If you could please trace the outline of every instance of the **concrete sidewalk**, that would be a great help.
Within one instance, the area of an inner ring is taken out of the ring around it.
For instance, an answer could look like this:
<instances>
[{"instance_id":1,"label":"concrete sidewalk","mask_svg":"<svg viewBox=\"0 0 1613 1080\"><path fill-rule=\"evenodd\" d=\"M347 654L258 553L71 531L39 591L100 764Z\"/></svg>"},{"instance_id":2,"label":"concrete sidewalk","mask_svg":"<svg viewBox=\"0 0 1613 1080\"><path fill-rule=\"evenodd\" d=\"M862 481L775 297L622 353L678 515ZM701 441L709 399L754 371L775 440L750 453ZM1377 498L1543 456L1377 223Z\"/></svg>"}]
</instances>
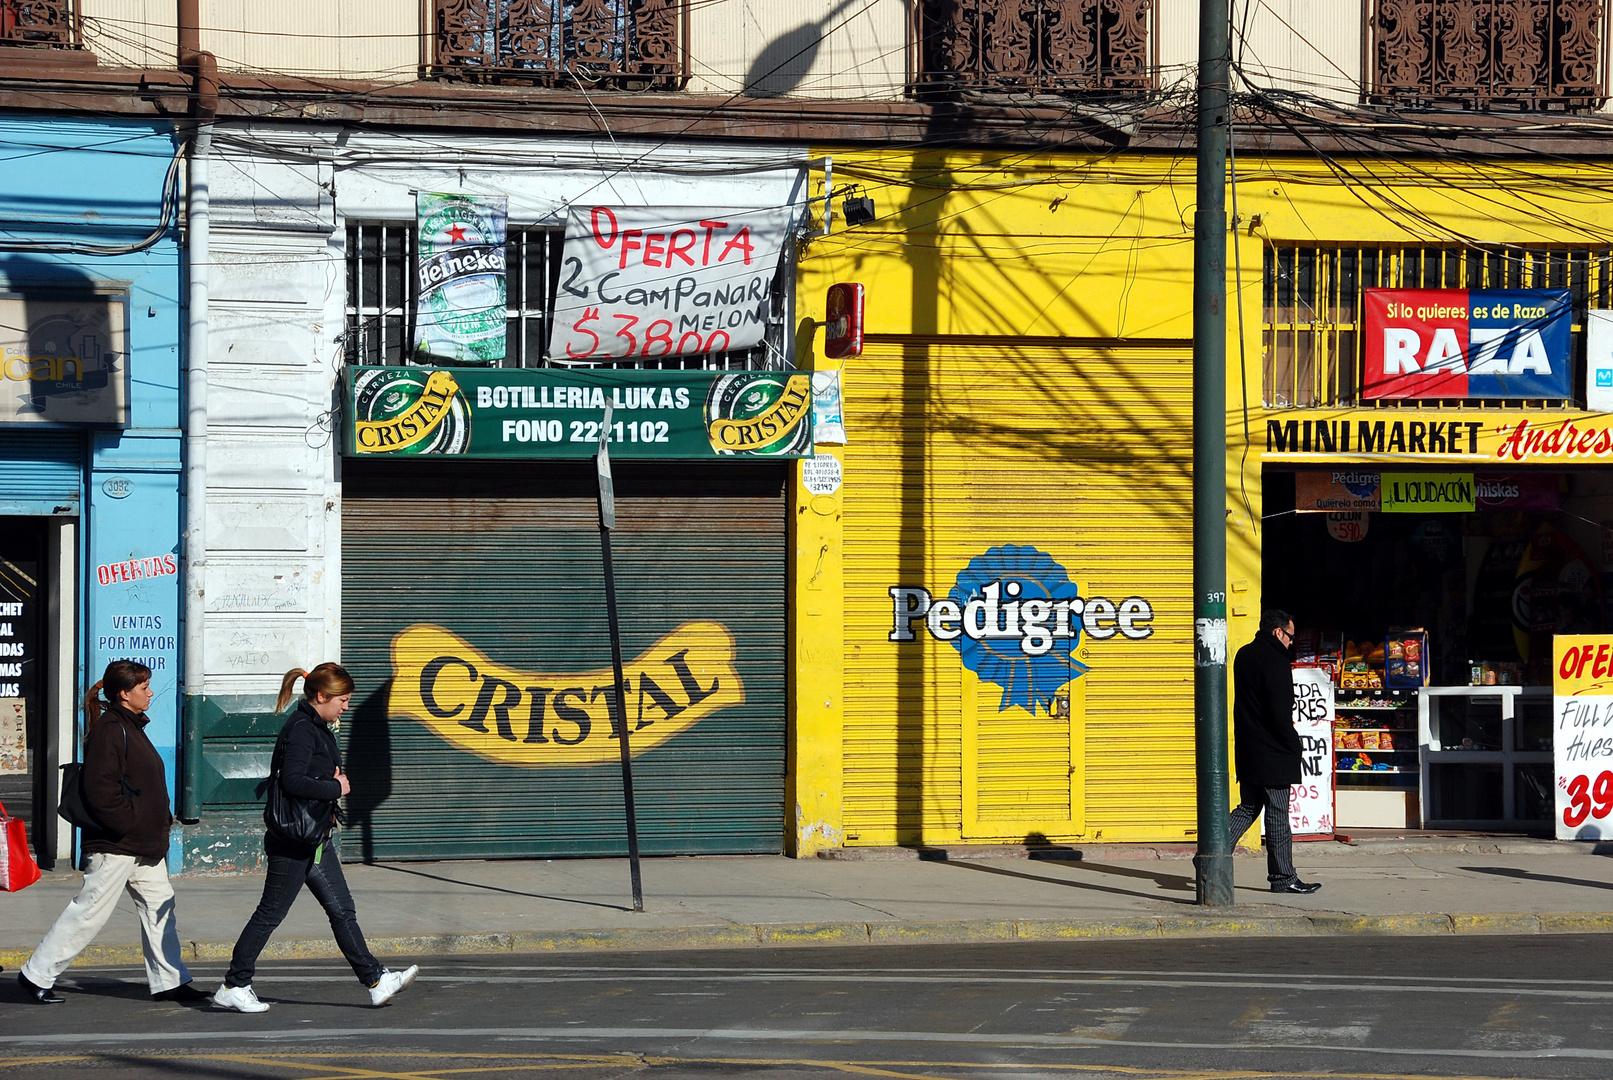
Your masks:
<instances>
[{"instance_id":1,"label":"concrete sidewalk","mask_svg":"<svg viewBox=\"0 0 1613 1080\"><path fill-rule=\"evenodd\" d=\"M840 858L698 857L645 859L643 866L645 913L631 912L628 865L621 859L352 865L347 871L367 937L378 956L465 953L1020 940L1125 936L1555 933L1613 932L1613 861L1591 844L1473 837L1296 845L1301 876L1325 886L1314 896L1275 896L1266 889L1263 855L1243 853L1236 859L1237 908L1207 910L1194 905L1190 852L1182 848L1062 850L1056 859L1013 857L991 850L846 852ZM262 875L175 878L182 938L194 960L224 960L260 896ZM11 971L20 965L78 888L80 874L58 870L19 894L0 894L0 964ZM339 956L318 903L305 893L270 944L266 957ZM137 921L127 898L80 963L98 965L139 963Z\"/></svg>"}]
</instances>

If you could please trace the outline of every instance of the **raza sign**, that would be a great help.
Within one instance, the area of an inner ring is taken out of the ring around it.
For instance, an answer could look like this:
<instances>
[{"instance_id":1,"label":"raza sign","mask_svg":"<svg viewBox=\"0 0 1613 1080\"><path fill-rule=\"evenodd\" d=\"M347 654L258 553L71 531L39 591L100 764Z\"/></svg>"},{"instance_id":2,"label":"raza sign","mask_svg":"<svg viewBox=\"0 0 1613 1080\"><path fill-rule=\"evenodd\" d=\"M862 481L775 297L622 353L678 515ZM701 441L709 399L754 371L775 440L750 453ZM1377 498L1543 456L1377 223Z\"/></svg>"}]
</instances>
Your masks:
<instances>
[{"instance_id":1,"label":"raza sign","mask_svg":"<svg viewBox=\"0 0 1613 1080\"><path fill-rule=\"evenodd\" d=\"M344 419L344 452L354 456L456 455L475 458L589 458L595 454L607 404L614 411L609 438L612 457L680 460L731 457L807 458L813 454L811 373L804 372L743 372L395 367L347 368Z\"/></svg>"},{"instance_id":2,"label":"raza sign","mask_svg":"<svg viewBox=\"0 0 1613 1080\"><path fill-rule=\"evenodd\" d=\"M1365 398L1567 398L1571 396L1571 298L1568 290L1420 290L1366 289L1364 294L1365 364L1363 394Z\"/></svg>"}]
</instances>

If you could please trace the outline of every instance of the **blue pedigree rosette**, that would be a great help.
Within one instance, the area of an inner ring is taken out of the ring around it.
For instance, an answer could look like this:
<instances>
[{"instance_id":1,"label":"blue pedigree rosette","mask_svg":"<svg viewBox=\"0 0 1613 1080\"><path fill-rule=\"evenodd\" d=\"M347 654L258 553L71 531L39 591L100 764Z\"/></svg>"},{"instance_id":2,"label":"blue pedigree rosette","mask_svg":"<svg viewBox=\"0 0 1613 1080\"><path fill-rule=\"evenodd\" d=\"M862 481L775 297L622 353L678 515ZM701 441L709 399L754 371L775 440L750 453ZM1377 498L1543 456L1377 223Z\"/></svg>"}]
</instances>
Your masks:
<instances>
[{"instance_id":1,"label":"blue pedigree rosette","mask_svg":"<svg viewBox=\"0 0 1613 1080\"><path fill-rule=\"evenodd\" d=\"M1000 607L997 625L983 635L961 634L951 642L960 652L962 663L982 680L1004 688L999 713L1015 705L1034 713L1036 705L1050 711L1056 693L1089 670L1074 657L1082 630L1079 616L1070 619L1066 635L1053 634L1051 647L1037 656L1027 649L1025 634L1008 625L1007 604L1013 601L1020 612L1025 601L1069 601L1079 598L1079 587L1069 579L1067 571L1047 553L1034 547L1008 544L995 547L972 559L959 574L949 595L961 608L988 595L986 590L996 584ZM1050 617L1044 624L1050 631L1054 624Z\"/></svg>"}]
</instances>

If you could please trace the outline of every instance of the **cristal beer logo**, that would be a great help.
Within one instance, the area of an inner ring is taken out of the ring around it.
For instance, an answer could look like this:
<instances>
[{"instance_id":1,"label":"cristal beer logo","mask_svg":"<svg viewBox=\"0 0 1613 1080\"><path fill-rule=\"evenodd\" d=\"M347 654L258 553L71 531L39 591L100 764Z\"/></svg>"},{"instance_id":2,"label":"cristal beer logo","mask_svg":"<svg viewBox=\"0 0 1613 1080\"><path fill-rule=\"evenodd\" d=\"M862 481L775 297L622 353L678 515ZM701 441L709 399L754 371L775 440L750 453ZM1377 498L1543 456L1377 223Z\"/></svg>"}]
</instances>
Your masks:
<instances>
[{"instance_id":1,"label":"cristal beer logo","mask_svg":"<svg viewBox=\"0 0 1613 1080\"><path fill-rule=\"evenodd\" d=\"M724 374L713 382L705 403L708 437L714 450L722 455L800 455L811 449L810 417L812 401L811 374Z\"/></svg>"},{"instance_id":2,"label":"cristal beer logo","mask_svg":"<svg viewBox=\"0 0 1613 1080\"><path fill-rule=\"evenodd\" d=\"M394 677L389 713L415 719L453 747L502 764L534 767L599 765L619 760L618 729L614 716L614 673L609 667L581 672L551 673L522 670L495 661L450 630L431 624L415 624L397 634L390 645ZM647 752L719 710L745 703L744 687L734 666L735 642L729 630L718 622L691 622L681 625L624 666L624 694L630 729L630 748L635 755Z\"/></svg>"},{"instance_id":3,"label":"cristal beer logo","mask_svg":"<svg viewBox=\"0 0 1613 1080\"><path fill-rule=\"evenodd\" d=\"M400 367L364 370L354 378L354 441L357 454L463 454L469 442L471 427L469 408L453 374L449 370Z\"/></svg>"},{"instance_id":4,"label":"cristal beer logo","mask_svg":"<svg viewBox=\"0 0 1613 1080\"><path fill-rule=\"evenodd\" d=\"M893 601L893 619L889 642L914 642L918 623L934 638L952 643L966 668L1003 689L999 712L1016 705L1029 711L1049 707L1058 691L1090 670L1076 655L1083 634L1097 641L1117 637L1139 641L1152 636L1154 611L1148 600L1134 595L1118 602L1099 596L1084 596L1065 568L1034 546L1002 545L976 557L959 573L947 597L937 600L923 587L893 586L888 590Z\"/></svg>"}]
</instances>

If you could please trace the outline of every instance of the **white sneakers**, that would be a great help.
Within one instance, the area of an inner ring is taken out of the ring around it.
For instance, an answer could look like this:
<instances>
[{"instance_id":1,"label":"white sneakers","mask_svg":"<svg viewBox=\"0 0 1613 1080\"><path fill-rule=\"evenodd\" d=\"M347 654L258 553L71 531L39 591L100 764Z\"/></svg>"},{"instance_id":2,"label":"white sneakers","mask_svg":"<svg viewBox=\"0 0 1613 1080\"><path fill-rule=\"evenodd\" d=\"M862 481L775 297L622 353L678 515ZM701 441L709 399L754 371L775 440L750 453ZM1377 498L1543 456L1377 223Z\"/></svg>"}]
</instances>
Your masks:
<instances>
[{"instance_id":1,"label":"white sneakers","mask_svg":"<svg viewBox=\"0 0 1613 1080\"><path fill-rule=\"evenodd\" d=\"M418 965L413 965L401 972L384 970L377 984L369 988L371 1006L381 1006L413 983L419 972Z\"/></svg>"},{"instance_id":2,"label":"white sneakers","mask_svg":"<svg viewBox=\"0 0 1613 1080\"><path fill-rule=\"evenodd\" d=\"M222 985L212 996L213 1007L247 1013L260 1013L268 1010L270 1005L259 1000L252 986L236 987ZM412 965L401 973L384 969L378 982L368 990L371 1005L378 1007L385 1004L413 983L419 971L418 965Z\"/></svg>"},{"instance_id":3,"label":"white sneakers","mask_svg":"<svg viewBox=\"0 0 1613 1080\"><path fill-rule=\"evenodd\" d=\"M252 986L236 987L221 985L212 997L213 1007L248 1013L260 1013L268 1010L270 1005L259 1000Z\"/></svg>"}]
</instances>

